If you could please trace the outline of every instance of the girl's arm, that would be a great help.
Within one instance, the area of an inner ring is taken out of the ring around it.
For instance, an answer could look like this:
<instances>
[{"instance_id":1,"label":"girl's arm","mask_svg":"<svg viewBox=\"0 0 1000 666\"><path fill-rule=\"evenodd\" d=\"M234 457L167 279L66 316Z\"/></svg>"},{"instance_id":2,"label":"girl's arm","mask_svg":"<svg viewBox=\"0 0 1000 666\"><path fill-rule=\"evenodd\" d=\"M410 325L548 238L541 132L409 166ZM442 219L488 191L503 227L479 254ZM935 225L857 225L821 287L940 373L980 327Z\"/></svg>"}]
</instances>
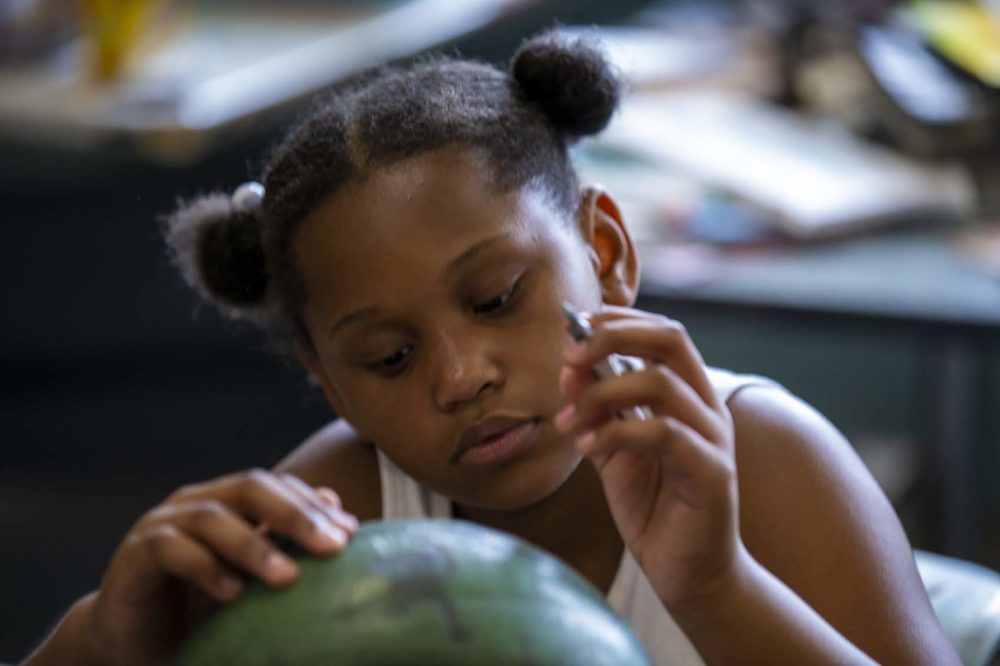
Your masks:
<instances>
[{"instance_id":1,"label":"girl's arm","mask_svg":"<svg viewBox=\"0 0 1000 666\"><path fill-rule=\"evenodd\" d=\"M702 600L697 607L674 610L673 616L708 664L876 664L863 650L863 646L853 644L769 571L748 556L745 564L735 570L725 585L720 585L717 594ZM881 664L948 664L952 661L932 661L925 658L914 661L898 656Z\"/></svg>"},{"instance_id":2,"label":"girl's arm","mask_svg":"<svg viewBox=\"0 0 1000 666\"><path fill-rule=\"evenodd\" d=\"M608 307L592 316L594 336L569 351L561 385L572 403L556 418L560 429L578 434L577 447L596 466L620 534L664 604L709 663L871 663L872 656L886 663L959 663L938 625L916 572L910 548L884 496L836 430L784 391L749 388L732 400L733 414L715 393L697 349L679 323L628 308ZM640 356L648 362L644 370L594 383L589 366L610 353ZM651 419L619 420L612 416L638 404L648 407Z\"/></svg>"},{"instance_id":3,"label":"girl's arm","mask_svg":"<svg viewBox=\"0 0 1000 666\"><path fill-rule=\"evenodd\" d=\"M47 664L71 666L95 666L99 663L95 657L96 653L90 643L92 633L87 625L95 593L90 593L76 602L64 616L46 642L42 645L23 662L24 666L41 666Z\"/></svg>"},{"instance_id":4,"label":"girl's arm","mask_svg":"<svg viewBox=\"0 0 1000 666\"><path fill-rule=\"evenodd\" d=\"M784 390L750 386L729 401L736 434L735 450L739 481L740 533L754 564L713 603L681 620L690 634L725 631L727 648L741 647L742 655L760 654L760 644L772 641L790 648L805 635L816 641L828 640L814 628L826 623L881 664L958 664L957 656L937 621L916 568L911 547L888 500L843 436L816 411ZM782 629L782 616L795 623L796 631ZM705 640L706 658L717 643Z\"/></svg>"},{"instance_id":5,"label":"girl's arm","mask_svg":"<svg viewBox=\"0 0 1000 666\"><path fill-rule=\"evenodd\" d=\"M329 488L314 488L291 475L255 470L183 487L138 520L115 551L98 590L77 602L46 642L27 659L26 664L168 664L189 630L215 605L230 602L240 594L243 576L254 576L275 587L292 584L298 575L297 565L278 550L267 536L271 532L286 536L316 556L329 556L340 552L357 526L357 519L341 509L339 497Z\"/></svg>"}]
</instances>

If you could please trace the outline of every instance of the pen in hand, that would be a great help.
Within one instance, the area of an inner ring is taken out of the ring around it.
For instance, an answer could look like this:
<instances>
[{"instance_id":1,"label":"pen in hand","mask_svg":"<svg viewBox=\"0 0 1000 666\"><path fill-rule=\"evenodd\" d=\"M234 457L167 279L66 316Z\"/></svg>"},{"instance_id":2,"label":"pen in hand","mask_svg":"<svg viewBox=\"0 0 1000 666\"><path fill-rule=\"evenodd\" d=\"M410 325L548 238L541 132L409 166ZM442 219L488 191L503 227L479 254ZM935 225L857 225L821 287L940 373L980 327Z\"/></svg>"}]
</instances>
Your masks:
<instances>
[{"instance_id":1,"label":"pen in hand","mask_svg":"<svg viewBox=\"0 0 1000 666\"><path fill-rule=\"evenodd\" d=\"M593 365L592 369L595 376L598 380L621 375L627 372L644 369L645 365L641 359L615 354L610 354ZM562 302L562 309L568 321L570 335L578 342L584 341L592 335L592 329L588 321L583 317L568 302ZM648 406L638 405L617 412L620 419L628 419L645 420L653 417L652 413Z\"/></svg>"}]
</instances>

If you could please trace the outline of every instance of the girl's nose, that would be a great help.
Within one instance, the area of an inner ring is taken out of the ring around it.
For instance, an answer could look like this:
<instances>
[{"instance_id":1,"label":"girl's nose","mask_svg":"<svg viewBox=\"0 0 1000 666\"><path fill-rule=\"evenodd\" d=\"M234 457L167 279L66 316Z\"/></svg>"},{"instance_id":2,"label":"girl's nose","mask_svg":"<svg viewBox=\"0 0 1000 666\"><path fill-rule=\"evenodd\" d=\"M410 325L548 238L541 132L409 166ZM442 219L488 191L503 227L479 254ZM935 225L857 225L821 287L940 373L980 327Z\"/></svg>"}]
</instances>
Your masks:
<instances>
[{"instance_id":1,"label":"girl's nose","mask_svg":"<svg viewBox=\"0 0 1000 666\"><path fill-rule=\"evenodd\" d=\"M474 335L462 340L453 336L441 336L439 340L435 378L433 386L434 401L439 408L447 412L453 411L463 405L474 401L502 386L504 376L500 365L491 357L483 340Z\"/></svg>"}]
</instances>

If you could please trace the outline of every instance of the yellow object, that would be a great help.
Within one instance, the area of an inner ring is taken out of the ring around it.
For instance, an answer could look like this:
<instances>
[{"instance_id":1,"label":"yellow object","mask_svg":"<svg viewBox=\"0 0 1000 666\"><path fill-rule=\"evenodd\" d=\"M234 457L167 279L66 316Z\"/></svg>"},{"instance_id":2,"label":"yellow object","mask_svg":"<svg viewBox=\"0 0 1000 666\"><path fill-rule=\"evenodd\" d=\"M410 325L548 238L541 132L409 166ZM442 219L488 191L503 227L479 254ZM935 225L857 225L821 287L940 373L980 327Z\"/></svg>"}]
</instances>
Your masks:
<instances>
[{"instance_id":1,"label":"yellow object","mask_svg":"<svg viewBox=\"0 0 1000 666\"><path fill-rule=\"evenodd\" d=\"M1000 87L1000 19L995 10L979 3L950 0L920 0L913 3L913 13L920 27L937 50L957 66L990 86Z\"/></svg>"},{"instance_id":2,"label":"yellow object","mask_svg":"<svg viewBox=\"0 0 1000 666\"><path fill-rule=\"evenodd\" d=\"M164 0L80 0L85 31L91 38L92 50L92 76L100 81L109 81L118 77L122 70L128 57L133 54L143 30L157 10L164 4Z\"/></svg>"}]
</instances>

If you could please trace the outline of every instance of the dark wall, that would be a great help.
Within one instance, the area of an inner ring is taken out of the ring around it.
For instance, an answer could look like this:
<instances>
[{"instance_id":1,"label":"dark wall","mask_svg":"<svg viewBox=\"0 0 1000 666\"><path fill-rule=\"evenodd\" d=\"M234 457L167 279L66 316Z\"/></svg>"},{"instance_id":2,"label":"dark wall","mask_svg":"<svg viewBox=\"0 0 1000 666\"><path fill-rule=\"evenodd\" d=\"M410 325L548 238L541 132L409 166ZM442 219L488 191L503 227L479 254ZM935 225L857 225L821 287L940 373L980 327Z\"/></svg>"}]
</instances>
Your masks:
<instances>
[{"instance_id":1,"label":"dark wall","mask_svg":"<svg viewBox=\"0 0 1000 666\"><path fill-rule=\"evenodd\" d=\"M182 172L123 164L91 165L77 156L50 154L47 159L61 163L56 173L38 176L31 183L6 181L0 211L0 301L4 309L0 337L0 528L4 538L0 554L0 661L20 658L72 600L96 585L113 548L132 522L178 485L253 466L270 466L332 415L319 393L307 386L302 373L267 353L260 336L224 320L198 303L167 262L156 221L180 192L190 193L218 183L238 183L246 174L243 158L220 155L202 167Z\"/></svg>"}]
</instances>

